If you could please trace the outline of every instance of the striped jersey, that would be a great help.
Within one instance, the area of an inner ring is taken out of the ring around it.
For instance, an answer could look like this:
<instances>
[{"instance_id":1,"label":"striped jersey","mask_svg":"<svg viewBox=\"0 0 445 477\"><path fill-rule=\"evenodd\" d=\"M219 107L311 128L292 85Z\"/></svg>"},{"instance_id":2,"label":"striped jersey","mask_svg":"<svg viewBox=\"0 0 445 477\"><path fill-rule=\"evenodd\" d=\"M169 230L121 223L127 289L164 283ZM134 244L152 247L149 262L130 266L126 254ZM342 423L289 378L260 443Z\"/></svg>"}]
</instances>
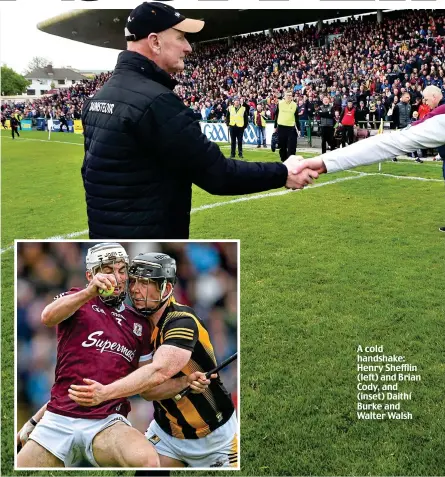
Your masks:
<instances>
[{"instance_id":1,"label":"striped jersey","mask_svg":"<svg viewBox=\"0 0 445 477\"><path fill-rule=\"evenodd\" d=\"M158 424L165 432L174 437L184 439L195 439L204 437L227 422L234 412L234 404L219 377L212 380L208 388L203 394L189 394L178 401L171 398L158 401L154 401L155 419ZM154 329L152 335L152 344L155 352L161 345L166 344L188 350L192 352L191 358L187 364L174 378L190 374L197 371L207 372L216 367L216 361L212 344L207 330L192 308L177 303L172 297L169 304Z\"/></svg>"}]
</instances>

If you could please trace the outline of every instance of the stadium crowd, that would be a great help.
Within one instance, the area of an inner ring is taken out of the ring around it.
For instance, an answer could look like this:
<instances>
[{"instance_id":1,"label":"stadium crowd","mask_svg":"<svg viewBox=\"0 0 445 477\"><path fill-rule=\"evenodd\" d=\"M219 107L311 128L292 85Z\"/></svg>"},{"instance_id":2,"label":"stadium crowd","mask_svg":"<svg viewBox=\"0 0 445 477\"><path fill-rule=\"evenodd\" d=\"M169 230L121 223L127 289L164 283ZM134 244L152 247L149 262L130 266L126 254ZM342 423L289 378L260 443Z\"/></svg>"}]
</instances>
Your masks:
<instances>
[{"instance_id":1,"label":"stadium crowd","mask_svg":"<svg viewBox=\"0 0 445 477\"><path fill-rule=\"evenodd\" d=\"M18 423L19 427L49 399L49 393L54 380L57 343L55 329L45 327L41 322L41 311L57 295L73 287L82 287L86 285L85 270L85 256L92 243L49 243L33 242L19 244L17 262L17 375ZM213 342L218 363L237 351L237 272L238 260L236 243L135 243L123 244L131 259L141 252L163 251L176 259L178 268L178 281L175 287L174 296L178 302L193 307L208 329ZM141 431L145 431L153 414L152 404L136 396L131 399L132 409L129 418L133 425ZM222 380L236 403L237 393L236 364L221 371Z\"/></svg>"},{"instance_id":2,"label":"stadium crowd","mask_svg":"<svg viewBox=\"0 0 445 477\"><path fill-rule=\"evenodd\" d=\"M63 114L67 120L69 119L80 119L82 107L85 99L94 95L109 78L112 72L97 74L93 80L84 80L80 83L68 88L60 88L56 94L44 95L40 98L23 101L6 101L2 104L1 109L2 117L9 119L18 109L22 119L32 119L53 117L55 119L59 119Z\"/></svg>"},{"instance_id":3,"label":"stadium crowd","mask_svg":"<svg viewBox=\"0 0 445 477\"><path fill-rule=\"evenodd\" d=\"M330 97L332 105L341 112L350 98L357 107L363 99L366 107L375 108L380 97L384 109L379 110L379 116L390 120L392 113L392 105L398 101L405 90L410 93L412 105L416 105L423 89L432 84L444 89L445 33L445 15L422 10L385 13L382 23L377 25L375 15L342 23L325 24L319 33L316 26L306 26L303 30L275 31L273 37L263 34L235 38L231 48L225 41L204 45L189 57L188 67L179 78L178 92L192 107L200 111L203 119L220 119L232 96L240 96L249 104L251 112L258 103L264 103L267 118L274 120L276 105L286 89L292 89L302 120L316 117L323 95ZM326 36L330 39L329 45L325 46Z\"/></svg>"},{"instance_id":4,"label":"stadium crowd","mask_svg":"<svg viewBox=\"0 0 445 477\"><path fill-rule=\"evenodd\" d=\"M188 57L185 71L176 76L178 83L175 91L194 112L199 120L224 121L228 108L234 97L239 97L248 108L251 120L257 104L262 104L267 119L274 121L278 102L287 89L292 89L303 131L307 120L319 120L319 110L324 96L328 96L331 106L340 112L351 99L358 112L358 120L373 128L382 119L391 121L394 128L399 126L394 118L395 107L405 92L409 92L411 108L410 114L422 118L430 109L422 101L422 90L429 85L435 85L445 93L445 14L441 11L415 10L384 12L382 22L377 24L375 15L353 18L343 22L324 23L322 29L305 25L303 29L288 28L274 31L272 36L265 33L234 37L232 45L228 45L227 39L196 45L194 52ZM98 75L94 79L39 99L16 103L12 102L2 104L2 115L7 118L18 108L24 118L45 117L50 111L56 119L63 115L68 119L79 119L84 99L93 95L113 73L109 72Z\"/></svg>"}]
</instances>

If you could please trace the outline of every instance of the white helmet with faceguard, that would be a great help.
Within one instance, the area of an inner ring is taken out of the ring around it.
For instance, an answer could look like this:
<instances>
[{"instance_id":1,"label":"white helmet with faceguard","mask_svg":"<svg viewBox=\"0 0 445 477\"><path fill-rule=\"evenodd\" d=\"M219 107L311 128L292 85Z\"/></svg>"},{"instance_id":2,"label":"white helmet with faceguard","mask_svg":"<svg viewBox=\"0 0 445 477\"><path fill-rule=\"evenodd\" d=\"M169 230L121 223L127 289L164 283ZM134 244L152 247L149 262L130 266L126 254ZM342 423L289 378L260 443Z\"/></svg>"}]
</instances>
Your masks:
<instances>
[{"instance_id":1,"label":"white helmet with faceguard","mask_svg":"<svg viewBox=\"0 0 445 477\"><path fill-rule=\"evenodd\" d=\"M159 310L170 297L172 295L174 286L176 282L176 261L167 254L153 252L155 253L142 253L133 259L130 265L129 272L129 278L130 282L137 280L148 284L150 281L155 283L159 292L159 299L139 298L135 297L130 288L130 298L137 311L143 315L148 316ZM166 294L167 282L172 285L171 290ZM149 302L155 303L155 307L149 307Z\"/></svg>"},{"instance_id":2,"label":"white helmet with faceguard","mask_svg":"<svg viewBox=\"0 0 445 477\"><path fill-rule=\"evenodd\" d=\"M86 257L86 270L92 274L93 276L98 273L103 273L103 266L111 266L113 269L114 276L119 287L120 282L114 270L114 264L121 262L123 262L127 271L126 276L128 276L129 257L125 249L118 243L101 243L89 248ZM107 297L99 295L100 299L107 305L115 307L120 305L125 299L127 295L127 284L125 280L124 292L123 290L117 295L112 295Z\"/></svg>"}]
</instances>

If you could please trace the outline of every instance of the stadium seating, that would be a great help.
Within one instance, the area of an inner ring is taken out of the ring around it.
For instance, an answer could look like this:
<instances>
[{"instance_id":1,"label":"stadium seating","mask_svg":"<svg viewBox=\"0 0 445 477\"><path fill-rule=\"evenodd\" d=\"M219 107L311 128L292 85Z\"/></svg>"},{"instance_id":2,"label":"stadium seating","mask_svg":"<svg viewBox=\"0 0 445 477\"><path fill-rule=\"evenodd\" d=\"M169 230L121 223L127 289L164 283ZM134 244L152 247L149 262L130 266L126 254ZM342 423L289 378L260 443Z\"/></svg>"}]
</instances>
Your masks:
<instances>
[{"instance_id":1,"label":"stadium seating","mask_svg":"<svg viewBox=\"0 0 445 477\"><path fill-rule=\"evenodd\" d=\"M274 119L277 102L286 88L294 89L295 100L302 99L310 120L316 116L316 106L322 96L328 93L334 106L341 108L351 96L356 103L363 98L367 105L380 95L388 113L395 96L399 96L408 83L413 106L424 87L432 83L444 90L445 34L445 15L439 11L414 10L386 12L381 23L377 24L375 16L326 23L319 32L316 26L306 26L301 30L291 28L274 31L272 36L262 33L233 38L233 44L229 47L226 39L199 45L188 59L185 71L175 77L179 82L176 91L188 106L201 114L202 120L221 121L231 98L236 95L243 98L252 111L257 103L264 103L267 119ZM2 112L7 118L14 108L20 108L25 118L42 117L50 108L57 118L62 110L69 119L79 119L83 100L95 93L110 76L109 72L100 74L91 80L37 100L2 104Z\"/></svg>"}]
</instances>

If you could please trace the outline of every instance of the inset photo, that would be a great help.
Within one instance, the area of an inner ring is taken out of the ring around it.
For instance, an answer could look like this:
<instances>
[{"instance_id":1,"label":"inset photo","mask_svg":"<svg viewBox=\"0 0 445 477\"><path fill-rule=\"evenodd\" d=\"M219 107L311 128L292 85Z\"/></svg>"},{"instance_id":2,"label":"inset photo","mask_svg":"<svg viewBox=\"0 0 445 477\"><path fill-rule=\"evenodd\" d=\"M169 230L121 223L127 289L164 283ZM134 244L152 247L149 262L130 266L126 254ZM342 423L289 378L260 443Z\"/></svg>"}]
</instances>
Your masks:
<instances>
[{"instance_id":1,"label":"inset photo","mask_svg":"<svg viewBox=\"0 0 445 477\"><path fill-rule=\"evenodd\" d=\"M239 241L136 242L58 241L15 241L15 421L16 443L15 470L87 469L92 468L122 469L189 468L200 470L228 469L239 470Z\"/></svg>"}]
</instances>

